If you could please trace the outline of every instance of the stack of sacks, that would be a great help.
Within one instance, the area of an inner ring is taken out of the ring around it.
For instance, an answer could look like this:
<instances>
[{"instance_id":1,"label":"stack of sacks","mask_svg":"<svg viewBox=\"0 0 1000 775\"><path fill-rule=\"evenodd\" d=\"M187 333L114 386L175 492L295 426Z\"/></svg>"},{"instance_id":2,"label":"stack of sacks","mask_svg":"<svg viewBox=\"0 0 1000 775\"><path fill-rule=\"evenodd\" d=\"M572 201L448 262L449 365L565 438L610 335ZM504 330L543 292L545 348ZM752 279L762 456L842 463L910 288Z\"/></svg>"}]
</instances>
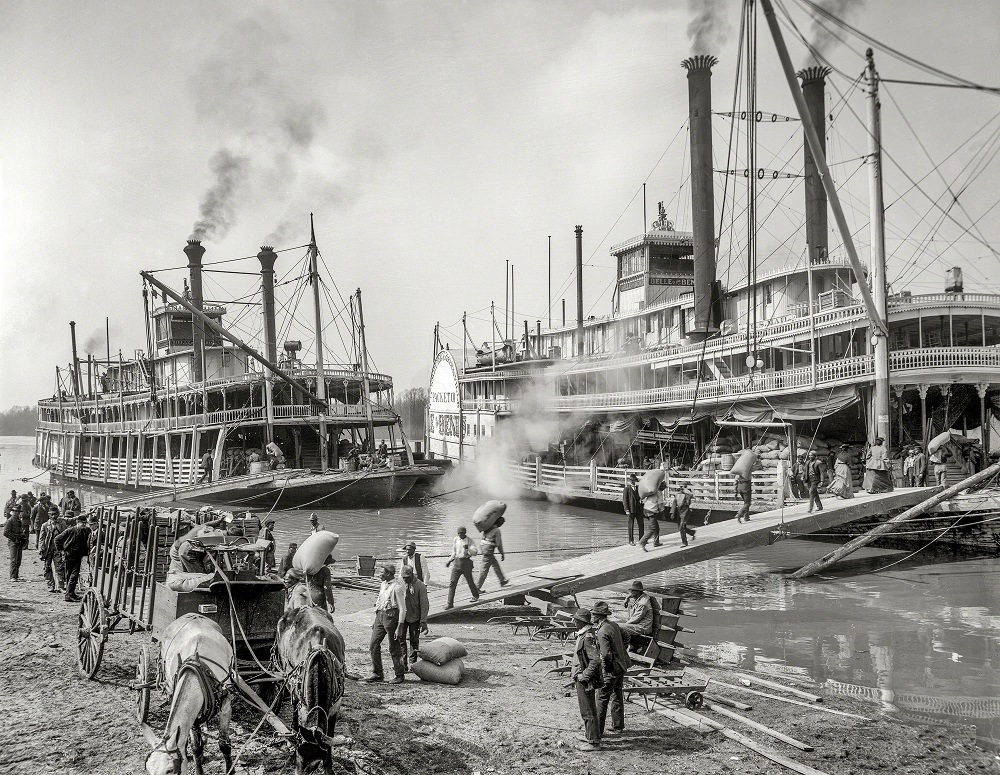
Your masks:
<instances>
[{"instance_id":1,"label":"stack of sacks","mask_svg":"<svg viewBox=\"0 0 1000 775\"><path fill-rule=\"evenodd\" d=\"M757 455L759 468L776 469L779 461L789 461L792 457L785 435L768 431L750 449ZM830 465L830 453L839 454L842 441L837 438L812 437L808 435L798 435L796 439L796 456L800 455L805 456L812 449L823 462ZM852 446L848 452L850 457L849 461L855 485L859 487L863 477L863 463L860 458L861 446ZM734 449L734 456L737 460L745 450Z\"/></svg>"},{"instance_id":2,"label":"stack of sacks","mask_svg":"<svg viewBox=\"0 0 1000 775\"><path fill-rule=\"evenodd\" d=\"M412 665L412 672L424 681L453 685L459 684L464 675L464 663L461 657L467 656L467 648L460 642L450 637L442 637L420 647L419 652L420 659Z\"/></svg>"},{"instance_id":3,"label":"stack of sacks","mask_svg":"<svg viewBox=\"0 0 1000 775\"><path fill-rule=\"evenodd\" d=\"M720 436L714 443L707 447L705 456L698 466L698 470L713 471L729 471L735 463L735 453L740 450L741 444L736 438Z\"/></svg>"}]
</instances>

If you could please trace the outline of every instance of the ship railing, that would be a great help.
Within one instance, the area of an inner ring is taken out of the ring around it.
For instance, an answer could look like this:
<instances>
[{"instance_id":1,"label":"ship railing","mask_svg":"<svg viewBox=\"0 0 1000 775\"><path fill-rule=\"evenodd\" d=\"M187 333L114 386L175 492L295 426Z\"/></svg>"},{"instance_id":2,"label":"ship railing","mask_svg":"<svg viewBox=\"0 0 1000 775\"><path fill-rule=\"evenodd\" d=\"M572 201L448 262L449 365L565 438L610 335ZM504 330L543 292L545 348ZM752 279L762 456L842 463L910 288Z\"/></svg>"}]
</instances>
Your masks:
<instances>
[{"instance_id":1,"label":"ship railing","mask_svg":"<svg viewBox=\"0 0 1000 775\"><path fill-rule=\"evenodd\" d=\"M1000 294L978 293L942 293L922 294L906 296L895 296L887 300L890 309L905 309L920 306L989 306L993 307L1000 306Z\"/></svg>"},{"instance_id":2,"label":"ship railing","mask_svg":"<svg viewBox=\"0 0 1000 775\"><path fill-rule=\"evenodd\" d=\"M520 486L542 490L557 490L567 494L583 496L596 494L604 500L620 498L628 475L632 473L642 476L646 470L592 466L565 466L557 464L546 464L536 461L516 462L510 461L506 470ZM696 504L719 503L739 505L742 501L735 491L736 475L725 471L688 471L666 470L665 475L666 495L679 493L681 485L687 485ZM783 465L754 471L751 485L754 500L773 503L783 500L782 486L785 475Z\"/></svg>"},{"instance_id":3,"label":"ship railing","mask_svg":"<svg viewBox=\"0 0 1000 775\"><path fill-rule=\"evenodd\" d=\"M491 399L481 398L479 399L463 400L461 404L463 411L474 411L478 410L487 411L511 411L511 399L507 398L495 398Z\"/></svg>"},{"instance_id":4,"label":"ship railing","mask_svg":"<svg viewBox=\"0 0 1000 775\"><path fill-rule=\"evenodd\" d=\"M977 367L986 368L1000 368L1000 346L988 346L986 347L949 347L921 348L891 351L889 355L890 370L920 370L930 368Z\"/></svg>"},{"instance_id":5,"label":"ship railing","mask_svg":"<svg viewBox=\"0 0 1000 775\"><path fill-rule=\"evenodd\" d=\"M305 418L318 418L318 407L305 405L280 405L274 407L274 419ZM339 417L362 418L366 417L366 410L364 405L350 404L340 404L332 402L324 413L326 417ZM395 417L394 412L389 408L373 405L372 409L373 417L384 419Z\"/></svg>"}]
</instances>

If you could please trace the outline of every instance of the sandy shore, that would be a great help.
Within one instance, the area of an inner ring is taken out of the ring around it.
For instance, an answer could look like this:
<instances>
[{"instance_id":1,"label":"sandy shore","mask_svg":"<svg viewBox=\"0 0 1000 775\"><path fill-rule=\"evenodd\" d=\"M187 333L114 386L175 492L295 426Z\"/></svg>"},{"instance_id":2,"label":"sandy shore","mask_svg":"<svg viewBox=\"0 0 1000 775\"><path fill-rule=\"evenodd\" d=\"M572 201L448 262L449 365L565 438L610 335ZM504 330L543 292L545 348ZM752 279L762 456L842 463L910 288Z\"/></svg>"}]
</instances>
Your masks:
<instances>
[{"instance_id":1,"label":"sandy shore","mask_svg":"<svg viewBox=\"0 0 1000 775\"><path fill-rule=\"evenodd\" d=\"M485 623L498 609L468 612L431 624L431 637L447 635L463 640L469 650L467 679L457 688L425 684L409 674L403 686L348 683L339 731L355 738L352 747L336 751L335 772L399 775L403 773L532 773L554 775L608 772L786 773L791 772L719 733L700 734L633 703L626 706L627 733L607 740L603 751L584 755L574 749L580 722L575 699L563 686L563 679L547 680L532 664L537 657L569 650L564 644L512 635L509 628ZM149 635L114 634L109 638L97 680L87 682L76 673L76 605L47 592L35 550L29 550L21 570L28 583L9 583L6 552L0 564L0 689L3 722L0 726L0 773L141 773L148 749L134 715L134 696L129 688L138 651ZM754 705L744 715L816 747L806 753L706 710L706 715L775 752L826 773L979 773L997 770L994 757L974 747L972 727L912 727L882 716L875 704L829 695L821 706L803 707L729 691L719 694ZM239 773L292 773L284 744L268 729L248 740L260 716L238 700L233 727L234 751L240 751ZM339 590L337 618L348 644L348 669L363 675L368 673L368 617L362 611L373 605L374 593ZM166 721L166 696L154 694L152 725L157 729ZM207 773L222 773L221 759L212 738L207 747ZM739 676L724 669L709 669L712 677L737 685ZM825 707L870 717L868 722L827 713Z\"/></svg>"}]
</instances>

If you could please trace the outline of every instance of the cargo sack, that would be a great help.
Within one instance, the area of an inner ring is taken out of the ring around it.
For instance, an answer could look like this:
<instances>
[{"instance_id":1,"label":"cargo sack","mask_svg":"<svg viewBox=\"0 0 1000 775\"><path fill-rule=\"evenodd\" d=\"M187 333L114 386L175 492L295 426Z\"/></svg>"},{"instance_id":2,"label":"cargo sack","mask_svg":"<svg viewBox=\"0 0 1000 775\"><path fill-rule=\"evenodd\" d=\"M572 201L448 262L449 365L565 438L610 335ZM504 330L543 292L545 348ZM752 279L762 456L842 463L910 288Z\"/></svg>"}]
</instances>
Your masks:
<instances>
[{"instance_id":1,"label":"cargo sack","mask_svg":"<svg viewBox=\"0 0 1000 775\"><path fill-rule=\"evenodd\" d=\"M751 471L753 470L757 461L757 455L752 451L746 450L740 456L736 463L731 470L732 474L742 477L744 479L749 479Z\"/></svg>"},{"instance_id":2,"label":"cargo sack","mask_svg":"<svg viewBox=\"0 0 1000 775\"><path fill-rule=\"evenodd\" d=\"M318 531L304 540L294 556L292 562L293 567L311 575L319 571L339 541L339 535L328 531Z\"/></svg>"},{"instance_id":3,"label":"cargo sack","mask_svg":"<svg viewBox=\"0 0 1000 775\"><path fill-rule=\"evenodd\" d=\"M466 647L456 639L448 637L440 637L427 644L422 644L419 650L419 656L423 659L438 666L444 665L451 660L466 656L468 653Z\"/></svg>"},{"instance_id":4,"label":"cargo sack","mask_svg":"<svg viewBox=\"0 0 1000 775\"><path fill-rule=\"evenodd\" d=\"M657 492L665 477L665 472L661 469L652 469L645 472L640 478L638 484L638 491L641 498L645 498Z\"/></svg>"},{"instance_id":5,"label":"cargo sack","mask_svg":"<svg viewBox=\"0 0 1000 775\"><path fill-rule=\"evenodd\" d=\"M473 518L473 522L476 529L481 532L485 532L489 530L494 526L497 519L504 514L507 507L505 502L497 500L490 500L485 503L474 512Z\"/></svg>"},{"instance_id":6,"label":"cargo sack","mask_svg":"<svg viewBox=\"0 0 1000 775\"><path fill-rule=\"evenodd\" d=\"M463 660L459 658L455 658L443 665L439 665L420 659L410 667L412 672L424 681L456 686L462 680L465 670Z\"/></svg>"}]
</instances>

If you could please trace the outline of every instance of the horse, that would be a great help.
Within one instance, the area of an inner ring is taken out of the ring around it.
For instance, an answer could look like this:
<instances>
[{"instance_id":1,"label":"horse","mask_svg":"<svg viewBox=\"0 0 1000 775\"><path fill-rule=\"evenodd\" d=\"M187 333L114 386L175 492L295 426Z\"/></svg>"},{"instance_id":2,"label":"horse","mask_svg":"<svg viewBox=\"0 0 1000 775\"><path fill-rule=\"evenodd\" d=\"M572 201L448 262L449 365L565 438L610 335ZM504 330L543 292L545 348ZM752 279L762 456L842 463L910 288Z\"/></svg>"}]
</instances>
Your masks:
<instances>
[{"instance_id":1,"label":"horse","mask_svg":"<svg viewBox=\"0 0 1000 775\"><path fill-rule=\"evenodd\" d=\"M347 740L334 734L345 683L345 641L326 610L311 605L287 610L278 622L274 656L279 671L289 677L288 686L294 705L294 722L297 736L296 753L296 775L314 772L321 764L326 775L332 772L332 746L343 744Z\"/></svg>"},{"instance_id":2,"label":"horse","mask_svg":"<svg viewBox=\"0 0 1000 775\"><path fill-rule=\"evenodd\" d=\"M233 766L229 733L232 709L228 685L234 661L233 649L217 623L201 615L189 613L171 622L163 632L160 645L160 657L166 687L172 696L170 712L164 734L157 738L150 728L144 725L144 732L153 749L146 759L145 768L147 775L181 775L183 760L188 758L186 748L189 741L195 775L202 775L202 759L204 744L201 727L217 715L219 726L219 748L225 761L225 773L230 773Z\"/></svg>"}]
</instances>

